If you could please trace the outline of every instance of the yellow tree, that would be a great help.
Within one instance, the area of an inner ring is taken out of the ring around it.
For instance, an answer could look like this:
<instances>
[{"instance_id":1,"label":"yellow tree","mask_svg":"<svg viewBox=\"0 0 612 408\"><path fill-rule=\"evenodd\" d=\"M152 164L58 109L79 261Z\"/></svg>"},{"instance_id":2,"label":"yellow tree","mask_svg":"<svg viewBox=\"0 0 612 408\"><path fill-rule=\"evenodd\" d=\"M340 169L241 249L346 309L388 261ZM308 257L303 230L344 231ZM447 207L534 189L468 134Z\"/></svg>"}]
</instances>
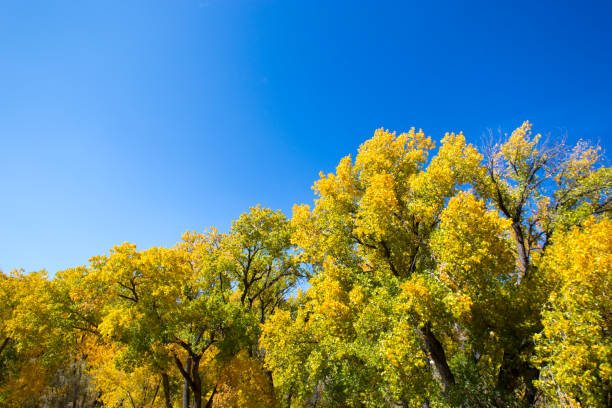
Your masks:
<instances>
[{"instance_id":1,"label":"yellow tree","mask_svg":"<svg viewBox=\"0 0 612 408\"><path fill-rule=\"evenodd\" d=\"M543 331L536 336L536 354L534 360L542 372L538 383L553 406L587 407L610 406L612 399L612 299L612 223L609 218L590 218L582 226L553 235L553 242L543 261L546 277L551 283L553 288L543 313Z\"/></svg>"},{"instance_id":2,"label":"yellow tree","mask_svg":"<svg viewBox=\"0 0 612 408\"><path fill-rule=\"evenodd\" d=\"M2 301L0 308L0 333L2 337L0 355L0 401L4 398L14 406L24 403L37 404L47 391L57 373L72 363L75 356L73 348L79 341L70 331L66 331L64 310L61 306L60 296L56 282L49 280L45 271L26 274L21 271L14 270L8 276L3 274L0 280L0 297Z\"/></svg>"},{"instance_id":3,"label":"yellow tree","mask_svg":"<svg viewBox=\"0 0 612 408\"><path fill-rule=\"evenodd\" d=\"M9 331L7 325L8 320L11 319L13 310L16 306L16 298L15 293L16 285L13 284L13 280L7 275L4 272L0 271L0 358L2 357L2 353L10 346L11 340Z\"/></svg>"},{"instance_id":4,"label":"yellow tree","mask_svg":"<svg viewBox=\"0 0 612 408\"><path fill-rule=\"evenodd\" d=\"M91 346L90 351L92 355L88 360L90 367L89 372L92 379L92 385L100 394L100 400L105 406L112 407L151 408L172 406L169 400L170 396L167 392L164 396L164 387L170 388L170 384L164 384L166 377L161 376L146 365L131 367L121 367L121 350L115 345L106 346L99 344Z\"/></svg>"},{"instance_id":5,"label":"yellow tree","mask_svg":"<svg viewBox=\"0 0 612 408\"><path fill-rule=\"evenodd\" d=\"M532 310L540 305L537 288L531 287L527 294L518 285L519 277L516 272L516 259L511 231L511 223L470 191L460 193L451 199L442 214L439 227L432 237L431 245L438 265L428 281L409 281L402 287L405 300L401 307L407 312L419 316L434 315L446 317L435 323L448 335L447 351L453 354L453 368L461 377L452 397L456 400L478 405L489 403L504 406L515 405L518 395L513 394L514 388L509 389L510 394L498 389L498 377L505 350L514 345L512 339L521 336L528 341L533 325L538 322L530 319L533 315ZM430 293L434 287L438 295L432 298Z\"/></svg>"},{"instance_id":6,"label":"yellow tree","mask_svg":"<svg viewBox=\"0 0 612 408\"><path fill-rule=\"evenodd\" d=\"M507 337L502 364L499 371L498 388L510 392L517 386L517 379L522 377L525 384L527 402L534 402L535 392L532 382L538 377L538 371L529 361L529 356L533 351L532 336L541 329L540 312L547 288L542 280L543 271L539 271L538 260L546 249L555 231L563 231L582 222L590 215L610 214L612 210L612 169L601 165L601 148L580 140L572 149L560 142L552 144L539 134L532 135L530 122L525 122L505 140L488 146L484 164L488 173L480 187L482 195L490 199L490 203L510 222L517 261L518 297L524 300L522 307L516 306L513 311L519 310L524 318L508 322L507 327L512 328Z\"/></svg>"},{"instance_id":7,"label":"yellow tree","mask_svg":"<svg viewBox=\"0 0 612 408\"><path fill-rule=\"evenodd\" d=\"M154 248L139 252L133 245L127 244L114 248L109 256L96 257L92 261L92 268L98 279L106 283L113 293L113 301L107 305L99 330L105 337L124 346L121 358L125 360L133 360L135 366L143 365L147 360L149 367L155 367L162 374L171 363L180 372L185 382L184 404L189 404L192 394L195 407L201 408L203 397L207 396L207 406L211 405L217 384L205 382L200 364L206 354L214 344L219 353L230 353L239 346L240 342L253 334L248 318L243 318L236 304L230 301L231 287L225 273L216 267L219 234L213 231L205 235L189 233L184 235L184 241L172 249Z\"/></svg>"},{"instance_id":8,"label":"yellow tree","mask_svg":"<svg viewBox=\"0 0 612 408\"><path fill-rule=\"evenodd\" d=\"M306 273L302 267L291 243L291 224L280 211L275 211L259 206L251 208L249 212L243 214L232 223L232 227L222 243L223 254L225 262L223 267L227 269L229 276L235 283L242 307L249 312L256 312L260 322L264 323L268 316L280 305L286 300L286 295L294 289L299 280L306 277Z\"/></svg>"},{"instance_id":9,"label":"yellow tree","mask_svg":"<svg viewBox=\"0 0 612 408\"><path fill-rule=\"evenodd\" d=\"M195 407L212 406L216 394L223 391L227 397L229 389L239 390L239 381L228 382L228 372L238 373L230 367L241 361L235 356L245 350L253 360L249 367L262 370L260 375L253 378L269 378L262 366L255 361L262 351L257 345L260 325L272 311L283 305L287 293L292 290L304 272L291 248L289 223L282 214L257 206L234 222L229 234L220 234L213 230L204 234L186 233L181 242L172 248L153 248L143 251L137 251L134 245L124 244L111 250L110 255L92 258L87 278L95 291L100 290L104 293L99 299L105 298L98 330L105 341L118 346L115 360L121 360L126 367L130 361L133 368L146 366L164 378L174 367L184 379L183 406L189 406L193 399ZM251 388L261 390L272 390L270 383L267 387ZM92 299L85 301L86 306L99 301ZM272 394L260 398L272 398Z\"/></svg>"},{"instance_id":10,"label":"yellow tree","mask_svg":"<svg viewBox=\"0 0 612 408\"><path fill-rule=\"evenodd\" d=\"M487 172L483 185L482 192L510 222L514 236L521 280L529 275L533 252L540 252L545 249L554 231L558 228L569 228L592 214L602 214L612 212L612 200L609 193L612 186L612 169L601 165L601 148L581 140L572 148L567 148L561 141L553 144L547 140L543 140L540 134L532 135L532 125L526 121L505 140L497 143L490 142L486 149L485 165Z\"/></svg>"},{"instance_id":11,"label":"yellow tree","mask_svg":"<svg viewBox=\"0 0 612 408\"><path fill-rule=\"evenodd\" d=\"M448 389L455 383L439 333L428 318L411 326L411 351L401 355L411 356L412 366L406 368L404 375L413 377L413 383L404 382L394 374L395 368L381 352L390 355L394 352L389 349L397 337L392 328L397 322L396 304L401 284L415 275L426 275L435 264L430 245L430 236L437 226L446 202L465 183L473 182L482 176L481 157L474 147L467 144L462 134L447 134L436 156L427 165L429 153L435 144L419 130L399 135L381 129L361 146L354 163L349 155L340 161L335 174L323 175L314 187L317 197L313 211L307 206L294 206L294 242L304 251L303 256L319 274L314 280L295 319L285 312L272 319L265 332L265 345L269 348L268 364L276 373L275 384L284 385L283 393L291 396L293 391L300 399L321 398L331 404L340 400L350 406L377 405L394 400L407 404L426 401L428 394L438 392L431 385L432 376L429 360L433 361L443 389ZM291 379L286 369L298 365L292 360L302 357L300 364L312 371L307 375L310 392ZM292 320L296 328L281 331L280 326L288 327ZM284 334L296 336L289 341ZM299 349L305 344L305 352Z\"/></svg>"},{"instance_id":12,"label":"yellow tree","mask_svg":"<svg viewBox=\"0 0 612 408\"><path fill-rule=\"evenodd\" d=\"M536 396L533 382L539 372L530 361L534 351L532 338L541 328L540 311L551 288L539 266L540 254L546 251L551 234L584 220L590 214L602 214L610 212L611 171L600 165L600 150L581 142L573 150L558 146L546 148L537 136L532 137L527 122L503 142L490 148L485 159L461 135L447 134L434 158L427 158L434 145L421 131L398 135L380 130L361 146L354 163L350 156L341 160L334 174L324 175L315 184L315 207L295 206L293 240L303 251L304 260L311 263L317 274L306 294L296 302L296 311L279 311L263 328L267 364L274 372L275 384L291 405L315 400L327 405L366 406L437 404L498 405L530 405ZM465 192L470 185L476 193Z\"/></svg>"},{"instance_id":13,"label":"yellow tree","mask_svg":"<svg viewBox=\"0 0 612 408\"><path fill-rule=\"evenodd\" d=\"M278 406L274 391L261 361L256 356L250 356L247 350L242 350L233 357L229 362L225 362L218 367L219 390L215 396L214 406L218 408L231 408L236 407L253 408L266 407L273 408Z\"/></svg>"}]
</instances>

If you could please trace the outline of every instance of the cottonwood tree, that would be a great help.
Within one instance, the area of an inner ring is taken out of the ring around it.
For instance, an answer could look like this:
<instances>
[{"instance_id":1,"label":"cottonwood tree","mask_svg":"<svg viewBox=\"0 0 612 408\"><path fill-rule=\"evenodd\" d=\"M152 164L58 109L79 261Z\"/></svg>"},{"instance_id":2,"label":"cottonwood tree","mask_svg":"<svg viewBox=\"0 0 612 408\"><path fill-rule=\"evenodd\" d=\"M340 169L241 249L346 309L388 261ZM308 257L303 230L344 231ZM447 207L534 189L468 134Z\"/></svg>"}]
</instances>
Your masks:
<instances>
[{"instance_id":1,"label":"cottonwood tree","mask_svg":"<svg viewBox=\"0 0 612 408\"><path fill-rule=\"evenodd\" d=\"M151 379L139 377L142 385L158 383L153 378L158 377L163 387L167 407L171 404L169 384L177 371L183 379L183 406L211 407L220 392L227 401L233 389L236 393L244 383L229 380L227 373L238 373L229 368L239 363L246 367L248 360L238 358L241 351L248 351L252 368L262 369L262 376L252 378L269 378L258 359L263 351L257 346L260 326L270 313L284 304L286 295L304 274L290 243L290 224L281 213L255 206L235 222L228 234L220 234L215 229L203 234L187 232L174 248L153 248L139 252L135 246L127 243L112 249L110 255L92 258L87 279L103 293L100 298L105 298L100 320L96 326L102 338L113 350L114 359L122 364L126 371L140 372L140 367L148 367ZM268 390L270 394L261 398L273 398L272 385L251 389ZM252 395L252 400L261 400Z\"/></svg>"},{"instance_id":2,"label":"cottonwood tree","mask_svg":"<svg viewBox=\"0 0 612 408\"><path fill-rule=\"evenodd\" d=\"M581 226L553 235L553 242L546 254L542 266L553 288L545 305L542 322L544 329L536 335L536 351L533 361L540 370L538 385L544 392L548 404L558 406L609 406L612 402L612 296L612 221L608 218L589 218Z\"/></svg>"},{"instance_id":3,"label":"cottonwood tree","mask_svg":"<svg viewBox=\"0 0 612 408\"><path fill-rule=\"evenodd\" d=\"M123 359L133 359L136 366L149 359L156 366L162 368L172 364L181 374L185 383L183 404L188 406L192 398L196 408L203 406L203 398L206 397L205 406L210 406L218 385L202 374L207 370L200 364L206 361L206 354L226 348L230 349L252 333L250 322L230 299L232 289L226 274L215 267L216 257L220 236L215 231L205 234L186 233L182 242L172 249L154 248L139 252L133 245L127 244L114 248L109 256L95 258L92 267L114 292L114 301L108 304L103 320L99 328L103 335L125 347Z\"/></svg>"},{"instance_id":4,"label":"cottonwood tree","mask_svg":"<svg viewBox=\"0 0 612 408\"><path fill-rule=\"evenodd\" d=\"M498 379L498 387L509 392L516 387L517 378L522 377L525 383L527 402L532 403L535 397L533 382L539 375L538 370L526 359L526 354L533 352L533 335L541 329L540 313L547 289L541 279L545 271L538 271L538 261L556 231L565 231L575 225L579 225L590 215L609 216L612 209L612 169L601 165L602 156L600 147L580 141L572 148L566 147L562 141L555 144L542 140L541 134L532 135L530 122L525 122L504 141L488 145L484 164L487 174L485 178L483 195L487 197L495 208L510 222L517 262L517 285L521 287L516 296L524 300L522 306L515 309L525 317L508 324L514 335L509 335Z\"/></svg>"},{"instance_id":5,"label":"cottonwood tree","mask_svg":"<svg viewBox=\"0 0 612 408\"><path fill-rule=\"evenodd\" d=\"M334 174L322 175L313 188L318 197L312 210L307 206L294 206L294 240L317 273L305 295L297 299L294 312L280 311L265 324L263 344L267 351L266 363L273 372L276 386L290 406L312 403L353 406L389 406L446 405L503 406L532 404L536 395L533 381L540 375L531 358L534 353L533 336L542 329L540 312L552 288L538 265L552 234L582 222L589 214L608 216L610 208L610 169L600 165L600 149L581 142L573 149L540 147L540 136L532 136L527 121L503 142L491 148L485 158L460 135L447 134L435 156L428 162L428 154L435 146L421 131L398 135L381 130L361 146L354 162L350 156L342 159Z\"/></svg>"},{"instance_id":6,"label":"cottonwood tree","mask_svg":"<svg viewBox=\"0 0 612 408\"><path fill-rule=\"evenodd\" d=\"M83 368L83 360L81 350L82 338L71 329L64 305L63 292L58 280L50 280L45 271L28 273L16 270L6 275L0 273L0 334L2 338L0 346L0 404L7 404L11 406L58 406L64 400L80 407L92 406L96 397L88 392L88 378Z\"/></svg>"},{"instance_id":7,"label":"cottonwood tree","mask_svg":"<svg viewBox=\"0 0 612 408\"><path fill-rule=\"evenodd\" d=\"M446 201L454 195L458 187L479 177L481 157L462 135L447 134L437 156L427 165L428 155L435 144L419 130L398 135L379 129L373 138L362 145L354 162L350 156L342 159L335 174L323 175L313 186L318 196L312 211L306 206L294 206L294 241L304 252L304 256L318 273L294 319L286 312L278 314L265 331L268 363L275 374L275 383L296 402L307 399L313 391L319 389L328 403L341 401L350 406L375 406L395 400L406 405L426 401L428 394L436 391L432 384L433 372L428 360L434 361L437 377L447 390L456 380L449 367L441 339L434 322L428 318L410 326L412 343L400 345L411 349L401 354L412 360L403 364L407 370L398 374L390 356L398 335L392 328L398 324L396 306L401 284L414 277L427 275L435 264L429 243L431 234L436 229ZM299 384L305 376L290 370L300 370L300 366L310 369L305 386ZM281 330L281 326L289 328L293 319L297 328ZM291 340L285 340L285 334L296 336Z\"/></svg>"}]
</instances>

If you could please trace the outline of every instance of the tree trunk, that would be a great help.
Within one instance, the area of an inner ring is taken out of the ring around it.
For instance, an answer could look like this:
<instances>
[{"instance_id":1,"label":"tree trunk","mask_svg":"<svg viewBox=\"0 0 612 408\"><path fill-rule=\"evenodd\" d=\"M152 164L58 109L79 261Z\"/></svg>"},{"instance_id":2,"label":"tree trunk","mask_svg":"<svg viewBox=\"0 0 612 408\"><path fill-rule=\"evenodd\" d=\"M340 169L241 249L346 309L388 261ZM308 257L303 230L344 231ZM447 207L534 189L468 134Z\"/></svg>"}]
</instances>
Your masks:
<instances>
[{"instance_id":1,"label":"tree trunk","mask_svg":"<svg viewBox=\"0 0 612 408\"><path fill-rule=\"evenodd\" d=\"M520 270L522 274L521 279L526 278L528 274L529 262L529 250L525 244L525 240L522 228L519 222L512 222L512 228L514 232L517 248L517 252Z\"/></svg>"},{"instance_id":2,"label":"tree trunk","mask_svg":"<svg viewBox=\"0 0 612 408\"><path fill-rule=\"evenodd\" d=\"M183 402L182 407L185 408L190 408L190 388L189 383L187 378L184 379L182 396ZM192 361L190 356L188 356L187 359L185 367L185 371L189 374L191 371Z\"/></svg>"},{"instance_id":3,"label":"tree trunk","mask_svg":"<svg viewBox=\"0 0 612 408\"><path fill-rule=\"evenodd\" d=\"M272 371L264 367L264 371L266 376L268 379L269 383L271 387L271 389L275 389L274 388L273 374Z\"/></svg>"},{"instance_id":4,"label":"tree trunk","mask_svg":"<svg viewBox=\"0 0 612 408\"><path fill-rule=\"evenodd\" d=\"M537 393L538 391L536 387L533 382L539 378L540 371L536 368L527 363L527 371L525 375L524 379L526 383L526 388L525 392L524 401L527 402L528 406L533 406L536 399Z\"/></svg>"},{"instance_id":5,"label":"tree trunk","mask_svg":"<svg viewBox=\"0 0 612 408\"><path fill-rule=\"evenodd\" d=\"M202 392L201 379L199 373L199 358L193 361L191 370L192 382L193 387L192 388L194 399L194 408L202 408Z\"/></svg>"},{"instance_id":6,"label":"tree trunk","mask_svg":"<svg viewBox=\"0 0 612 408\"><path fill-rule=\"evenodd\" d=\"M217 390L217 385L215 385L211 394L210 398L209 398L207 403L205 407L206 408L212 408L213 403L215 394L216 394Z\"/></svg>"},{"instance_id":7,"label":"tree trunk","mask_svg":"<svg viewBox=\"0 0 612 408\"><path fill-rule=\"evenodd\" d=\"M498 375L497 388L503 391L507 391L514 388L514 380L518 374L516 366L516 358L512 352L504 351L502 361Z\"/></svg>"},{"instance_id":8,"label":"tree trunk","mask_svg":"<svg viewBox=\"0 0 612 408\"><path fill-rule=\"evenodd\" d=\"M77 408L77 403L80 389L79 389L81 373L80 365L78 360L74 362L73 388L72 393L73 393L72 400L72 408Z\"/></svg>"},{"instance_id":9,"label":"tree trunk","mask_svg":"<svg viewBox=\"0 0 612 408\"><path fill-rule=\"evenodd\" d=\"M151 404L152 408L154 405L156 400L159 393L160 383L158 383L155 389L155 392L152 399ZM143 406L144 408L144 405Z\"/></svg>"},{"instance_id":10,"label":"tree trunk","mask_svg":"<svg viewBox=\"0 0 612 408\"><path fill-rule=\"evenodd\" d=\"M513 351L505 351L503 357L498 376L497 388L503 393L510 394L514 391L518 384L518 381L522 378L525 384L525 393L523 399L529 406L533 405L537 394L537 390L533 383L539 376L539 370L531 365L530 363L522 360L519 355L519 352Z\"/></svg>"},{"instance_id":11,"label":"tree trunk","mask_svg":"<svg viewBox=\"0 0 612 408\"><path fill-rule=\"evenodd\" d=\"M10 338L8 337L4 339L4 340L0 345L0 355L1 355L3 351L8 345L10 341Z\"/></svg>"},{"instance_id":12,"label":"tree trunk","mask_svg":"<svg viewBox=\"0 0 612 408\"><path fill-rule=\"evenodd\" d=\"M424 327L420 329L420 330L424 337L425 343L425 347L434 363L441 378L444 388L446 394L455 383L455 379L448 365L444 350L442 345L432 332L428 322Z\"/></svg>"},{"instance_id":13,"label":"tree trunk","mask_svg":"<svg viewBox=\"0 0 612 408\"><path fill-rule=\"evenodd\" d=\"M162 372L162 380L164 396L165 406L167 408L172 408L171 400L170 395L170 389L169 378L168 374L164 372L163 374Z\"/></svg>"}]
</instances>

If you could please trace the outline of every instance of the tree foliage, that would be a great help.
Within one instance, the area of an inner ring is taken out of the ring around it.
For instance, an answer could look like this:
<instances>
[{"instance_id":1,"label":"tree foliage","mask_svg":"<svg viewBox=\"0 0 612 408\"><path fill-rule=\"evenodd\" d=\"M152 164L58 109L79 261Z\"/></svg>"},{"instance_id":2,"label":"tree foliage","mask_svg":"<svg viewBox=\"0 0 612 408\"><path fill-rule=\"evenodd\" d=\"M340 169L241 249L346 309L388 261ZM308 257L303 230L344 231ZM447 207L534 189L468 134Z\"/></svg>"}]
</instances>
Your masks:
<instances>
[{"instance_id":1,"label":"tree foliage","mask_svg":"<svg viewBox=\"0 0 612 408\"><path fill-rule=\"evenodd\" d=\"M380 129L361 145L355 157L345 156L334 171L314 182L315 205L294 205L292 218L257 205L234 221L229 231L186 232L176 246L141 249L127 242L84 265L58 272L51 280L45 272L0 274L0 407L95 407L401 407L612 406L611 210L612 168L604 166L601 148L582 141L571 147L545 140L526 122L509 135L476 149L461 133L447 133L438 146L421 129L399 134Z\"/></svg>"}]
</instances>

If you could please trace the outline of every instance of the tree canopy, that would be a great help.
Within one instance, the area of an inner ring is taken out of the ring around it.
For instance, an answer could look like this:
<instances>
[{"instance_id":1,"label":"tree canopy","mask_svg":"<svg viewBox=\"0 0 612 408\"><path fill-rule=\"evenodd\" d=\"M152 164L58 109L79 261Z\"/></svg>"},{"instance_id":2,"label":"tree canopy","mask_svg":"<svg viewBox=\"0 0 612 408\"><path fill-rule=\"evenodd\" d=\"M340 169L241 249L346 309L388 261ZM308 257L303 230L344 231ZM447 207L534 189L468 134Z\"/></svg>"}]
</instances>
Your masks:
<instances>
[{"instance_id":1,"label":"tree canopy","mask_svg":"<svg viewBox=\"0 0 612 408\"><path fill-rule=\"evenodd\" d=\"M342 158L335 171L314 181L314 205L294 205L292 217L257 205L237 218L228 231L186 232L176 246L141 249L127 242L114 247L107 254L92 257L88 264L61 271L51 278L44 271L0 273L0 406L13 407L339 407L612 407L612 168L605 165L601 148L580 140L574 147L543 139L527 121L508 136L474 147L462 133L447 133L438 145L420 129L398 134L380 128L360 146L356 155Z\"/></svg>"}]
</instances>

